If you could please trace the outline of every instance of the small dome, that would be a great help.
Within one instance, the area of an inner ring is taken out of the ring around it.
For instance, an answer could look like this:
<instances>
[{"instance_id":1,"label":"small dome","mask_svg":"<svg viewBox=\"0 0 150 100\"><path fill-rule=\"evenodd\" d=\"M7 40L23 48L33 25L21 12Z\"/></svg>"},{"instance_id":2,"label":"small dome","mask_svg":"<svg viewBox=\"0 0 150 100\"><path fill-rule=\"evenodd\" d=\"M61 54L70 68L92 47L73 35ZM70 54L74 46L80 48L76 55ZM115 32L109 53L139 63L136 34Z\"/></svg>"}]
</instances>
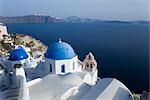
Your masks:
<instances>
[{"instance_id":1,"label":"small dome","mask_svg":"<svg viewBox=\"0 0 150 100\"><path fill-rule=\"evenodd\" d=\"M59 42L55 42L51 44L48 48L47 52L45 53L45 57L48 58L56 60L70 59L76 56L76 54L71 46L72 45L67 44L69 43L64 42L63 43L60 39Z\"/></svg>"},{"instance_id":2,"label":"small dome","mask_svg":"<svg viewBox=\"0 0 150 100\"><path fill-rule=\"evenodd\" d=\"M28 54L26 52L23 48L17 48L19 49L12 50L10 53L9 60L14 61L26 59L28 58Z\"/></svg>"}]
</instances>

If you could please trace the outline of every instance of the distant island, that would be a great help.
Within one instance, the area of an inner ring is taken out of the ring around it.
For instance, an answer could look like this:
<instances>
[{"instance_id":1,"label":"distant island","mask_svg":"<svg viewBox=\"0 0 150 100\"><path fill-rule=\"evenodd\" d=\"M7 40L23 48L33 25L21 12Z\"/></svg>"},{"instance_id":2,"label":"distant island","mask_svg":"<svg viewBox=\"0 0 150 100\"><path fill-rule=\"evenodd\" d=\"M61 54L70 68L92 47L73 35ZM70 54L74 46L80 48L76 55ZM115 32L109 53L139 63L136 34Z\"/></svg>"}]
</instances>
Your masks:
<instances>
[{"instance_id":1,"label":"distant island","mask_svg":"<svg viewBox=\"0 0 150 100\"><path fill-rule=\"evenodd\" d=\"M64 18L60 18L52 16L40 15L27 15L25 16L0 16L0 22L3 23L7 23L5 24L10 23L141 23L150 24L150 21L124 21L108 20L92 19L88 18L81 18L76 16L72 16Z\"/></svg>"}]
</instances>

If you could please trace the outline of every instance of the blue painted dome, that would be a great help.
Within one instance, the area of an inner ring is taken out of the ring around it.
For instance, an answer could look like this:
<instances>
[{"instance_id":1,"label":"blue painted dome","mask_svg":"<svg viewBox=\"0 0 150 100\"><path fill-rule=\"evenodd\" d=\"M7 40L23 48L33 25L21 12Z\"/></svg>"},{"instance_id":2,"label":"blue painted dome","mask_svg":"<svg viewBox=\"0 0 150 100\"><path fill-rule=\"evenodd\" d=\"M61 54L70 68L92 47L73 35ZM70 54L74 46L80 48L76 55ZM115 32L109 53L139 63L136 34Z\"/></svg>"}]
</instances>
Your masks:
<instances>
[{"instance_id":1,"label":"blue painted dome","mask_svg":"<svg viewBox=\"0 0 150 100\"><path fill-rule=\"evenodd\" d=\"M71 46L72 45L67 44L69 43L63 42L60 40L59 42L55 42L51 44L48 48L47 52L45 53L45 57L51 59L57 60L70 59L76 56L76 54Z\"/></svg>"},{"instance_id":2,"label":"blue painted dome","mask_svg":"<svg viewBox=\"0 0 150 100\"><path fill-rule=\"evenodd\" d=\"M19 48L11 51L9 56L9 60L14 61L16 61L26 59L28 58L28 54L26 52L23 48Z\"/></svg>"}]
</instances>

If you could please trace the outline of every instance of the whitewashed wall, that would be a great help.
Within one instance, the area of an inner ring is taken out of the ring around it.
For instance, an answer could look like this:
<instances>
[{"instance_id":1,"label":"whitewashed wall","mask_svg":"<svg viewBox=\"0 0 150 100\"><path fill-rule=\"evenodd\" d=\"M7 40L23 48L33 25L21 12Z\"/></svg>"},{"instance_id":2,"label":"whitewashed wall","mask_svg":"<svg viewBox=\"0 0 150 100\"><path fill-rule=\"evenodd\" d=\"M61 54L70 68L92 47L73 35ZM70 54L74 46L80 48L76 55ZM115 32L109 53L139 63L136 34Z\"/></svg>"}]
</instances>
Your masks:
<instances>
[{"instance_id":1,"label":"whitewashed wall","mask_svg":"<svg viewBox=\"0 0 150 100\"><path fill-rule=\"evenodd\" d=\"M7 27L2 25L0 25L0 39L3 39L3 35L8 35L7 31Z\"/></svg>"},{"instance_id":2,"label":"whitewashed wall","mask_svg":"<svg viewBox=\"0 0 150 100\"><path fill-rule=\"evenodd\" d=\"M50 73L50 67L49 67L51 63L52 67L52 71L53 69L52 73L55 74L62 74L62 75L70 72L81 71L81 66L79 66L78 60L78 56L75 56L75 57L71 59L59 60L55 60L46 58L45 62L45 66L43 67L45 67L45 71L46 73ZM62 73L61 70L61 66L64 65L65 65L65 73Z\"/></svg>"}]
</instances>

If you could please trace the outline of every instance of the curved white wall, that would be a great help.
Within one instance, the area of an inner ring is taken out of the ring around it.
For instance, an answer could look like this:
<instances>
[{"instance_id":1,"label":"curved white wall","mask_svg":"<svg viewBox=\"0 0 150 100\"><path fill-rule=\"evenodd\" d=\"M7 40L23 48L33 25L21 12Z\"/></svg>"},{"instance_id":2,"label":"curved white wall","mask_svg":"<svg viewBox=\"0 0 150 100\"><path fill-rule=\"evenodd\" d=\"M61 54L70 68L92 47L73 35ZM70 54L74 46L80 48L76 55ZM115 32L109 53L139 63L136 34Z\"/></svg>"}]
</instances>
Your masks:
<instances>
[{"instance_id":1,"label":"curved white wall","mask_svg":"<svg viewBox=\"0 0 150 100\"><path fill-rule=\"evenodd\" d=\"M62 74L63 75L70 72L81 71L81 66L79 66L78 60L78 56L75 56L75 57L71 59L59 60L55 60L46 58L45 63L45 67L44 65L45 69L45 71L48 75L49 73L56 74ZM65 72L61 72L61 66L64 65L65 67ZM52 67L52 72L50 72L50 63Z\"/></svg>"}]
</instances>

